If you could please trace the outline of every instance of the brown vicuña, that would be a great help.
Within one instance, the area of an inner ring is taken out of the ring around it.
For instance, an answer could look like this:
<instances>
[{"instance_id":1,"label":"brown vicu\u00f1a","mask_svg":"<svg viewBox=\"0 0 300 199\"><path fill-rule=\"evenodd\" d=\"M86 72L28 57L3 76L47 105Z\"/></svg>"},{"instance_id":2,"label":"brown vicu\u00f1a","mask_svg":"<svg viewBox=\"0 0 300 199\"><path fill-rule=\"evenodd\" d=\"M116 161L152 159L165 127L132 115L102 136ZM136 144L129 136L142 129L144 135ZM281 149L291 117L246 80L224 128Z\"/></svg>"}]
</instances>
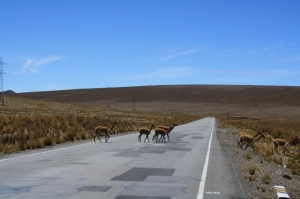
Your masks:
<instances>
[{"instance_id":1,"label":"brown vicu\u00f1a","mask_svg":"<svg viewBox=\"0 0 300 199\"><path fill-rule=\"evenodd\" d=\"M259 140L263 137L266 137L260 132L258 132L255 136L245 135L245 134L240 136L239 141L238 140L241 150L242 148L242 147L245 143L246 145L244 149L245 150L246 150L250 144ZM258 138L255 138L259 135L262 135Z\"/></svg>"},{"instance_id":2,"label":"brown vicu\u00f1a","mask_svg":"<svg viewBox=\"0 0 300 199\"><path fill-rule=\"evenodd\" d=\"M159 142L160 140L158 137L160 134L163 142L164 141L166 144L165 135L166 135L172 130L172 126L171 128L170 126L168 130L166 130L162 128L155 128L155 133L152 139L152 141L156 140L156 142Z\"/></svg>"},{"instance_id":3,"label":"brown vicu\u00f1a","mask_svg":"<svg viewBox=\"0 0 300 199\"><path fill-rule=\"evenodd\" d=\"M285 156L285 151L287 150L287 146L290 145L294 145L299 144L299 139L296 135L296 137L290 141L286 141L285 139L273 139L273 143L272 154L274 150L275 149L278 154L279 154L278 150L277 150L279 146L282 146L283 148L283 153Z\"/></svg>"},{"instance_id":4,"label":"brown vicu\u00f1a","mask_svg":"<svg viewBox=\"0 0 300 199\"><path fill-rule=\"evenodd\" d=\"M95 128L94 143L95 141L96 135L100 141L101 142L102 142L100 138L102 132L103 134L104 132L106 144L107 142L110 137L109 133L110 133L116 124L118 124L115 120L111 128L109 128L105 126L99 126Z\"/></svg>"},{"instance_id":5,"label":"brown vicu\u00f1a","mask_svg":"<svg viewBox=\"0 0 300 199\"><path fill-rule=\"evenodd\" d=\"M154 125L153 121L150 128L150 129L143 127L139 129L140 136L139 134L138 139L138 141L141 142L141 137L144 133L146 136L146 137L144 141L145 142L147 138L149 143L149 137L148 137L151 132L152 129Z\"/></svg>"},{"instance_id":6,"label":"brown vicu\u00f1a","mask_svg":"<svg viewBox=\"0 0 300 199\"><path fill-rule=\"evenodd\" d=\"M241 146L240 145L240 137L244 135L251 136L251 135L245 132L241 132L238 134L239 138L237 141L237 147Z\"/></svg>"},{"instance_id":7,"label":"brown vicu\u00f1a","mask_svg":"<svg viewBox=\"0 0 300 199\"><path fill-rule=\"evenodd\" d=\"M155 128L158 128L163 129L167 131L166 135L167 135L169 141L170 143L169 134L175 127L175 126L179 126L177 124L173 124L173 126L168 127L163 125L159 125ZM162 139L162 134L161 137L160 139Z\"/></svg>"}]
</instances>

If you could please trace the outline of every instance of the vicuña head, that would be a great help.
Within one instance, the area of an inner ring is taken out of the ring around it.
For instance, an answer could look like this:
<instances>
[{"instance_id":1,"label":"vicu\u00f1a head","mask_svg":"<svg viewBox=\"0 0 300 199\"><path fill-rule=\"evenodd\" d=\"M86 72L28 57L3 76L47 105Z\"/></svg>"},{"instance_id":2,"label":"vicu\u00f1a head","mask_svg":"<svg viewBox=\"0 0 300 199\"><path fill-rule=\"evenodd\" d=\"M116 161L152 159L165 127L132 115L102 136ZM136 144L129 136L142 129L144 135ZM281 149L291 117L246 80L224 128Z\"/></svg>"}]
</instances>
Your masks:
<instances>
[{"instance_id":1,"label":"vicu\u00f1a head","mask_svg":"<svg viewBox=\"0 0 300 199\"><path fill-rule=\"evenodd\" d=\"M296 136L295 138L290 141L285 144L287 145L296 145L300 143L300 141L298 137Z\"/></svg>"}]
</instances>

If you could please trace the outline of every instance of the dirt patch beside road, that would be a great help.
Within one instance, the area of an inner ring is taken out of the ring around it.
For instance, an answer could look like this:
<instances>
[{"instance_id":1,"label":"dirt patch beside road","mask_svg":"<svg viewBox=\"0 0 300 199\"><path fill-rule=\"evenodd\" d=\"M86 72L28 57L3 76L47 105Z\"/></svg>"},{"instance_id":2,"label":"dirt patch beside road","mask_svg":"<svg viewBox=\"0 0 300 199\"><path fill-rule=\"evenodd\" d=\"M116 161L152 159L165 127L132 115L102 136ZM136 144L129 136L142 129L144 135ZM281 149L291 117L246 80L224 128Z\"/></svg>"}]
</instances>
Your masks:
<instances>
[{"instance_id":1,"label":"dirt patch beside road","mask_svg":"<svg viewBox=\"0 0 300 199\"><path fill-rule=\"evenodd\" d=\"M237 175L237 180L239 180L242 187L247 198L251 199L258 198L256 199L268 198L272 199L277 198L277 196L273 186L277 185L284 186L291 199L300 199L300 176L291 174L290 169L279 166L274 162L270 161L266 161L262 155L255 153L251 147L249 147L245 150L241 150L240 148L237 148L237 140L238 138L237 133L239 130L235 128L225 128L219 127L218 136L219 141L221 145L228 153L231 158L232 165ZM283 174L291 177L291 179L284 178ZM275 173L281 171L283 175L280 175ZM253 175L249 174L254 171ZM275 156L279 158L277 154ZM280 157L284 159L282 155Z\"/></svg>"}]
</instances>

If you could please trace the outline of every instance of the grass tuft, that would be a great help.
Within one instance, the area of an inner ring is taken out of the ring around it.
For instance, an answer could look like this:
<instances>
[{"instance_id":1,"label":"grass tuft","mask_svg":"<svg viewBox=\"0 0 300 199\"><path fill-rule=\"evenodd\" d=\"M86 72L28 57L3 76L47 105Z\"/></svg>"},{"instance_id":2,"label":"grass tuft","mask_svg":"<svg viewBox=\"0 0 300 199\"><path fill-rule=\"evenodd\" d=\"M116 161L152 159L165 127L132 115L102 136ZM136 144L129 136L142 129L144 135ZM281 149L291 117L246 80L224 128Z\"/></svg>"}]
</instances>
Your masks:
<instances>
[{"instance_id":1,"label":"grass tuft","mask_svg":"<svg viewBox=\"0 0 300 199\"><path fill-rule=\"evenodd\" d=\"M259 170L259 167L258 167L254 165L253 166L249 166L248 169L248 170L250 174L251 175L255 175L255 172Z\"/></svg>"},{"instance_id":2,"label":"grass tuft","mask_svg":"<svg viewBox=\"0 0 300 199\"><path fill-rule=\"evenodd\" d=\"M248 160L251 160L252 158L253 157L249 154L246 154L245 158Z\"/></svg>"},{"instance_id":3,"label":"grass tuft","mask_svg":"<svg viewBox=\"0 0 300 199\"><path fill-rule=\"evenodd\" d=\"M249 175L251 176L248 176L249 181L256 181L256 179L257 177L253 175Z\"/></svg>"},{"instance_id":4,"label":"grass tuft","mask_svg":"<svg viewBox=\"0 0 300 199\"><path fill-rule=\"evenodd\" d=\"M52 144L52 138L51 137L47 137L43 139L43 145L46 146L51 146Z\"/></svg>"},{"instance_id":5,"label":"grass tuft","mask_svg":"<svg viewBox=\"0 0 300 199\"><path fill-rule=\"evenodd\" d=\"M264 182L266 184L270 184L271 179L270 175L266 174L262 177L262 182Z\"/></svg>"},{"instance_id":6,"label":"grass tuft","mask_svg":"<svg viewBox=\"0 0 300 199\"><path fill-rule=\"evenodd\" d=\"M283 166L283 159L280 157L274 157L273 160L275 163L281 166Z\"/></svg>"}]
</instances>

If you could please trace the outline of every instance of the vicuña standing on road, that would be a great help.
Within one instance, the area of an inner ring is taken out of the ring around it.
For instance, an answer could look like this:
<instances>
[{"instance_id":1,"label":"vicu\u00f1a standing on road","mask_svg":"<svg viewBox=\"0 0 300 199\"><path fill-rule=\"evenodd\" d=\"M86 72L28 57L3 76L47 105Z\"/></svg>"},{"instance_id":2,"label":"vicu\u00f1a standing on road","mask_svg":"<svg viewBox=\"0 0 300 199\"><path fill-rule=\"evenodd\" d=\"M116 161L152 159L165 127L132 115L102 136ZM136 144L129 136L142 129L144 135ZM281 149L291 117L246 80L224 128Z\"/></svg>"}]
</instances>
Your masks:
<instances>
[{"instance_id":1,"label":"vicu\u00f1a standing on road","mask_svg":"<svg viewBox=\"0 0 300 199\"><path fill-rule=\"evenodd\" d=\"M166 144L165 135L169 135L167 134L175 127L170 127L166 130L162 128L155 128L155 133L152 139L152 141L156 140L156 142L160 142L161 139L162 139ZM158 136L161 135L161 138L159 138Z\"/></svg>"},{"instance_id":2,"label":"vicu\u00f1a standing on road","mask_svg":"<svg viewBox=\"0 0 300 199\"><path fill-rule=\"evenodd\" d=\"M99 126L95 128L95 132L94 141L95 143L95 139L97 136L100 141L101 142L102 142L100 138L102 132L103 134L104 132L106 144L107 142L110 137L109 133L111 132L114 127L114 126L118 124L115 120L111 128L109 128L105 126Z\"/></svg>"},{"instance_id":3,"label":"vicu\u00f1a standing on road","mask_svg":"<svg viewBox=\"0 0 300 199\"><path fill-rule=\"evenodd\" d=\"M167 127L168 126L159 125L155 128L163 129L167 131L166 135L167 135L169 141L170 143L169 134L175 127L175 126L179 126L177 124L173 124L173 126ZM162 139L163 136L162 135L160 139Z\"/></svg>"},{"instance_id":4,"label":"vicu\u00f1a standing on road","mask_svg":"<svg viewBox=\"0 0 300 199\"><path fill-rule=\"evenodd\" d=\"M143 127L139 129L140 136L139 134L138 138L138 141L141 142L141 137L144 133L146 136L146 137L144 141L144 143L147 138L149 143L149 137L148 137L151 132L152 129L154 125L154 124L152 121L151 128L150 129Z\"/></svg>"}]
</instances>

